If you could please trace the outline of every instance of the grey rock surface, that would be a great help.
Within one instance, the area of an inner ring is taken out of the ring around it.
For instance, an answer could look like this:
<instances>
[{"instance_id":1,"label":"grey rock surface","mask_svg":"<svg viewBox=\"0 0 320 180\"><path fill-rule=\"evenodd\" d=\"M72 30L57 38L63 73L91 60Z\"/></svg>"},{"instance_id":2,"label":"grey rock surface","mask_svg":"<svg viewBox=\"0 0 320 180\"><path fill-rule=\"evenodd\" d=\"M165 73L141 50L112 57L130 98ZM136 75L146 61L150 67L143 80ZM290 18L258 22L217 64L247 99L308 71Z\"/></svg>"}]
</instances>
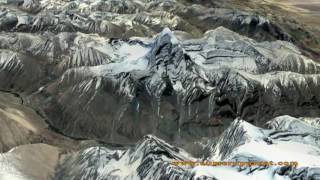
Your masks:
<instances>
[{"instance_id":1,"label":"grey rock surface","mask_svg":"<svg viewBox=\"0 0 320 180\"><path fill-rule=\"evenodd\" d=\"M310 28L311 19L303 25L281 13L287 12L289 17L296 10L265 13L265 8L272 8L271 1L250 0L242 1L136 0L0 0L0 172L0 180L61 180L78 179L82 180L177 179L211 180L250 179L320 179L319 161L320 91L320 65L315 57L319 52L315 51L320 45L316 32L318 27ZM182 166L171 163L175 161L195 161L252 162L257 161L288 162L297 161L300 165L270 166Z\"/></svg>"},{"instance_id":2,"label":"grey rock surface","mask_svg":"<svg viewBox=\"0 0 320 180\"><path fill-rule=\"evenodd\" d=\"M214 145L203 144L203 153L209 149L211 153L201 158L195 158L183 150L170 145L162 140L150 135L146 136L134 146L126 149L110 149L106 147L92 147L81 151L68 157L59 167L57 171L57 179L152 179L228 179L234 177L241 179L317 179L319 175L319 125L316 126L310 123L311 118L302 118L298 119L288 116L280 116L268 122L270 129L264 129L258 128L242 120L238 119L234 120L230 127L225 131ZM242 166L238 165L230 166L216 166L204 165L200 166L186 165L177 165L172 162L184 162L190 162L268 162L279 163L277 162L290 163L296 161L300 163L296 166L291 164L282 166ZM288 151L291 147L297 147Z\"/></svg>"},{"instance_id":3,"label":"grey rock surface","mask_svg":"<svg viewBox=\"0 0 320 180\"><path fill-rule=\"evenodd\" d=\"M57 52L58 56L51 57L53 61L58 61L57 66L51 66L51 70L57 78L47 83L27 100L35 104L47 117L51 125L67 135L80 138L94 138L114 142L130 143L136 141L146 134L154 133L167 140L195 140L203 136L218 136L229 124L230 120L239 117L243 118L258 125L263 125L268 119L281 115L304 116L319 116L319 98L318 93L319 83L319 64L302 55L296 47L289 43L281 41L260 43L223 28L219 28L206 32L202 39L185 39L166 29L154 38L148 39L137 38L128 40L120 39L106 39L92 35L76 34L70 33L54 36L59 41L69 40L63 46L59 43L52 42L49 46L53 49L62 49L68 47L63 55ZM37 48L39 54L43 54L42 59L50 59L52 53L46 49ZM40 42L35 45L31 45L29 49L33 49L44 43Z\"/></svg>"},{"instance_id":4,"label":"grey rock surface","mask_svg":"<svg viewBox=\"0 0 320 180\"><path fill-rule=\"evenodd\" d=\"M0 26L3 31L0 35L1 61L0 84L1 88L23 94L28 104L42 114L53 128L69 137L104 140L113 142L130 143L135 142L146 134L152 133L172 142L183 140L196 140L204 136L217 137L235 117L241 117L257 125L263 125L266 120L279 115L306 116L319 116L318 82L319 64L304 56L298 48L288 42L280 41L267 42L262 40L279 40L293 41L290 34L266 17L253 13L229 8L222 2L189 4L183 1L72 1L28 0L5 2L1 3L2 11ZM246 34L254 39L245 37L237 33ZM237 32L230 31L221 25Z\"/></svg>"}]
</instances>

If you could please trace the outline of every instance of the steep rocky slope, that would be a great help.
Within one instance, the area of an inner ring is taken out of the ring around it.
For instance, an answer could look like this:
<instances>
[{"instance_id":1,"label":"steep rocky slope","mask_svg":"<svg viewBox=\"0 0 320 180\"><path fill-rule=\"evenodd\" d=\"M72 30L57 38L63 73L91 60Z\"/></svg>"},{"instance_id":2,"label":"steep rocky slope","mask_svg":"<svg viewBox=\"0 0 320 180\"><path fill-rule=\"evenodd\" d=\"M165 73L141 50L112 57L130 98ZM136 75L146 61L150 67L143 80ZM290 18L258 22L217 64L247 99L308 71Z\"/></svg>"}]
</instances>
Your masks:
<instances>
[{"instance_id":1,"label":"steep rocky slope","mask_svg":"<svg viewBox=\"0 0 320 180\"><path fill-rule=\"evenodd\" d=\"M297 119L289 116L280 116L268 122L268 129L264 129L258 128L240 119L236 119L222 135L216 143L202 144L202 154L207 154L200 158L196 158L180 149L172 146L153 136L147 136L135 146L125 150L112 150L105 147L92 147L79 152L69 157L59 166L57 179L126 179L231 179L235 177L238 179L315 179L319 178L319 119L301 118ZM176 166L173 162L198 162L271 162L275 163L282 162L300 162L297 166L293 165L281 166L241 166L237 165L231 166L207 166L203 164L195 166L185 165Z\"/></svg>"},{"instance_id":2,"label":"steep rocky slope","mask_svg":"<svg viewBox=\"0 0 320 180\"><path fill-rule=\"evenodd\" d=\"M53 68L56 72L66 69L59 78L47 84L30 97L29 102L38 102L35 106L40 108L47 117L52 126L71 136L83 138L98 138L103 140L127 143L137 140L146 134L155 133L168 140L174 140L182 136L186 139L193 139L206 135L217 136L228 124L231 119L241 117L258 125L265 123L267 119L280 115L292 115L319 116L318 98L319 83L319 64L302 55L296 47L286 42L263 42L259 43L223 28L219 28L207 32L202 39L186 39L183 35L175 34L167 28L156 37L147 40L139 38L126 40L122 39L107 39L81 34L77 34L74 39L86 39L80 47L87 47L80 51L76 50L72 53L69 49L75 49L74 40L65 46L70 47L61 59L60 64ZM61 49L60 44L51 43L54 49ZM66 34L63 38L68 38L74 34Z\"/></svg>"},{"instance_id":3,"label":"steep rocky slope","mask_svg":"<svg viewBox=\"0 0 320 180\"><path fill-rule=\"evenodd\" d=\"M310 7L293 2L252 0L244 1L235 0L221 1L157 0L78 0L72 1L58 0L7 0L0 3L0 179L38 180L65 179L208 179L228 180L237 177L241 179L320 179L319 162L319 125L320 109L319 102L320 78L319 47L320 23L316 20L319 15ZM230 166L178 166L172 161L275 161L297 161L299 166L260 166L256 167Z\"/></svg>"},{"instance_id":4,"label":"steep rocky slope","mask_svg":"<svg viewBox=\"0 0 320 180\"><path fill-rule=\"evenodd\" d=\"M235 177L245 180L258 179L276 179L280 180L295 179L318 179L320 174L319 163L319 119L309 118L295 118L288 116L281 116L271 120L267 124L268 128L264 129L256 127L240 119L236 119L217 141L204 143L198 145L198 151L204 155L200 158L196 158L183 150L166 143L166 142L151 135L146 136L134 146L122 147L95 146L83 149L77 152L66 155L60 155L58 158L59 150L49 146L41 145L28 145L17 148L3 155L0 159L0 167L6 167L0 170L0 177L13 178L18 180L33 179L57 179L61 180L68 179L90 180L121 179L151 179L155 180L160 179L231 179ZM271 162L275 164L271 166L267 165L263 166L242 166L238 164L231 166L215 165L207 165L211 162ZM173 162L206 162L207 164L198 164L178 165ZM42 158L37 160L30 158L35 151L29 151L34 148L37 148L37 156ZM30 169L30 165L39 170L41 170L41 174ZM39 164L46 164L46 166L36 167ZM283 162L282 166L275 163ZM22 158L18 155L22 153Z\"/></svg>"}]
</instances>

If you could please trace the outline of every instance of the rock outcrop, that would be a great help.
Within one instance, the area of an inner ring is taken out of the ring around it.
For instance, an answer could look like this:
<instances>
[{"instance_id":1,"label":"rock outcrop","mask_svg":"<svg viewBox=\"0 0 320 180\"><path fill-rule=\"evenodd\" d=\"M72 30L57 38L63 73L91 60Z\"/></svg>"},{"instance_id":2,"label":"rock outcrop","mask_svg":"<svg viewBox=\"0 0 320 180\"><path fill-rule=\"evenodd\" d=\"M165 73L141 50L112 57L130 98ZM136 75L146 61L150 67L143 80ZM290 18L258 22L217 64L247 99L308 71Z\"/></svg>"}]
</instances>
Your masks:
<instances>
[{"instance_id":1,"label":"rock outcrop","mask_svg":"<svg viewBox=\"0 0 320 180\"><path fill-rule=\"evenodd\" d=\"M0 168L0 179L27 180L60 180L79 179L83 180L176 179L213 180L238 179L320 179L319 161L320 67L317 58L320 41L317 35L318 27L310 28L311 19L305 26L294 20L294 10L277 9L277 13L267 10L277 6L270 1L241 1L137 0L0 0ZM226 162L296 162L300 164L248 166L207 166L203 164L192 166L178 166L174 161L203 162L221 161Z\"/></svg>"}]
</instances>

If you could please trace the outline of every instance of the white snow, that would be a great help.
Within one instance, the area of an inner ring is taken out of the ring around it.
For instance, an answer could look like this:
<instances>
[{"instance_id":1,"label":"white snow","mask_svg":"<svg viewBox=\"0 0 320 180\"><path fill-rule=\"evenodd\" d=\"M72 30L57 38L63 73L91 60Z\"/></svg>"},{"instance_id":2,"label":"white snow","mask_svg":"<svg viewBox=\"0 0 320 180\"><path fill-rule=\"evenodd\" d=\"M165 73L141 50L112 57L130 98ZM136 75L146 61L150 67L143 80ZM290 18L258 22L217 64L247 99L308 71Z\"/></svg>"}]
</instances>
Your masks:
<instances>
[{"instance_id":1,"label":"white snow","mask_svg":"<svg viewBox=\"0 0 320 180\"><path fill-rule=\"evenodd\" d=\"M320 163L319 148L309 145L296 142L288 141L290 142L284 141L274 141L274 144L270 145L262 141L258 142L254 140L253 142L247 143L241 146L234 150L234 152L229 156L241 155L245 155L249 157L259 157L265 161L282 162L298 162L298 167L320 167Z\"/></svg>"},{"instance_id":2,"label":"white snow","mask_svg":"<svg viewBox=\"0 0 320 180\"><path fill-rule=\"evenodd\" d=\"M114 59L114 63L110 63L108 64L91 67L90 67L92 71L100 75L109 74L117 74L123 72L129 72L135 70L143 70L147 69L148 64L148 60L144 57L150 50L149 48L142 46L138 44L132 45L125 43L119 47L114 54L115 58Z\"/></svg>"},{"instance_id":3,"label":"white snow","mask_svg":"<svg viewBox=\"0 0 320 180\"><path fill-rule=\"evenodd\" d=\"M174 44L179 44L179 41L175 36L172 31L168 28L164 28L162 32L161 31L161 35L165 35L165 34L169 35L171 39L171 43Z\"/></svg>"},{"instance_id":4,"label":"white snow","mask_svg":"<svg viewBox=\"0 0 320 180\"><path fill-rule=\"evenodd\" d=\"M285 176L273 175L273 173L270 169L258 171L252 174L248 175L245 174L245 172L239 172L238 169L232 167L222 166L197 166L191 171L195 173L195 179L202 176L214 177L219 180L236 180L234 179L241 180L289 180L289 178Z\"/></svg>"},{"instance_id":5,"label":"white snow","mask_svg":"<svg viewBox=\"0 0 320 180\"><path fill-rule=\"evenodd\" d=\"M146 55L149 51L150 49L137 44L135 45L130 45L126 43L125 42L118 50L118 54L119 54L127 61L139 60L140 59Z\"/></svg>"},{"instance_id":6,"label":"white snow","mask_svg":"<svg viewBox=\"0 0 320 180\"><path fill-rule=\"evenodd\" d=\"M132 163L131 164L130 157L129 155L128 157L128 152L124 154L119 161L112 159L109 163L99 167L98 170L99 175L102 177L113 176L117 176L121 178L122 179L139 179L136 169L137 169L141 162L141 160L140 159L135 161Z\"/></svg>"}]
</instances>

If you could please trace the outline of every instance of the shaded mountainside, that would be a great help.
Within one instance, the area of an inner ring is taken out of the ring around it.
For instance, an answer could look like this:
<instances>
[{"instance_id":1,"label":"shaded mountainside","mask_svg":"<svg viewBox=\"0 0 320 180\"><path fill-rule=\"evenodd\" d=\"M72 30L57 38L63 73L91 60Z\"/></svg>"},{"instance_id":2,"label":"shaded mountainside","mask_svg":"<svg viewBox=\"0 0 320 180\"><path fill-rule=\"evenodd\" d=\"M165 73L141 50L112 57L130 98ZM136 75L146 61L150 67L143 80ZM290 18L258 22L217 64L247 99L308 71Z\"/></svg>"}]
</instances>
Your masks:
<instances>
[{"instance_id":1,"label":"shaded mountainside","mask_svg":"<svg viewBox=\"0 0 320 180\"><path fill-rule=\"evenodd\" d=\"M281 41L260 43L223 28L218 28L204 34L202 39L189 39L178 33L173 33L168 28L152 39L133 38L128 40L124 39L107 39L91 35L69 33L59 34L51 38L57 41L66 41L63 45L38 37L32 38L23 34L17 34L17 44L29 44L28 48L29 56L40 51L42 55L38 55L39 61L31 62L40 67L47 64L40 59L51 59L60 63L52 67L50 71L63 74L41 87L41 83L48 81L45 71L42 75L34 70L29 76L40 77L37 81L39 89L26 99L47 117L51 125L67 135L80 138L96 138L108 141L126 143L134 142L146 134L153 133L171 141L180 140L181 135L185 140L194 140L204 136L218 136L233 118L240 117L259 125L265 123L269 119L278 115L309 116L319 116L319 98L318 94L319 86L319 64L302 55L296 47L289 43ZM17 84L4 84L4 86L31 90L37 88L34 84L29 87L33 79L22 88L19 79L26 77L22 74L30 69L26 69L17 74L12 82ZM53 49L63 49L63 47L69 47L63 51L56 58L50 56ZM16 63L28 63L27 60L20 61L16 59ZM16 74L14 66L12 71L6 71ZM4 69L13 67L5 64ZM40 39L35 44L31 43L36 39ZM23 52L25 47L20 47Z\"/></svg>"},{"instance_id":2,"label":"shaded mountainside","mask_svg":"<svg viewBox=\"0 0 320 180\"><path fill-rule=\"evenodd\" d=\"M295 118L288 116L281 116L271 120L267 124L268 128L264 129L256 127L240 119L235 120L216 142L210 140L205 143L195 143L200 154L204 155L200 158L195 158L190 154L179 148L175 147L156 137L151 135L146 136L133 146L118 148L110 148L102 145L89 147L73 153L66 154L62 154L59 149L41 144L27 145L16 148L0 157L0 167L6 167L5 169L1 168L0 172L0 176L17 180L34 179L38 179L44 176L59 180L70 179L93 180L120 179L151 179L155 180L162 179L194 179L200 180L231 179L235 177L245 180L256 179L276 179L280 180L295 179L318 179L320 174L319 163L319 119L309 118ZM173 161L202 162L211 162L215 161L230 162L290 162L295 161L299 162L298 166L243 166L206 166L174 165ZM30 157L35 152L29 150L36 147L39 159L34 159ZM30 165L41 170L41 174L35 173L29 169ZM47 166L36 167L39 163L44 164ZM50 162L44 163L47 159Z\"/></svg>"},{"instance_id":3,"label":"shaded mountainside","mask_svg":"<svg viewBox=\"0 0 320 180\"><path fill-rule=\"evenodd\" d=\"M240 0L214 1L165 0L77 0L73 1L55 0L1 0L0 8L0 180L62 180L76 179L91 180L122 179L197 179L227 180L237 177L241 179L320 179L319 162L320 73L319 52L320 23L315 20L319 15L309 6L280 1ZM198 166L176 166L171 161L298 161L299 166L220 167Z\"/></svg>"},{"instance_id":4,"label":"shaded mountainside","mask_svg":"<svg viewBox=\"0 0 320 180\"><path fill-rule=\"evenodd\" d=\"M0 26L3 31L0 35L1 60L0 85L4 89L20 93L27 103L35 109L58 131L68 136L80 138L92 138L106 141L126 143L135 142L145 134L154 133L167 140L173 141L182 139L194 140L204 136L218 136L235 117L241 117L258 125L273 117L280 115L307 116L319 116L318 82L319 64L302 55L301 50L288 42L280 41L266 42L277 39L295 42L291 33L267 16L243 8L233 9L231 5L239 6L236 1L222 1L195 3L184 1L48 1L27 0L1 2L2 12ZM243 3L250 8L252 1ZM251 39L238 34L238 32L251 37ZM221 25L237 32L220 27ZM169 27L172 31L162 27Z\"/></svg>"}]
</instances>

